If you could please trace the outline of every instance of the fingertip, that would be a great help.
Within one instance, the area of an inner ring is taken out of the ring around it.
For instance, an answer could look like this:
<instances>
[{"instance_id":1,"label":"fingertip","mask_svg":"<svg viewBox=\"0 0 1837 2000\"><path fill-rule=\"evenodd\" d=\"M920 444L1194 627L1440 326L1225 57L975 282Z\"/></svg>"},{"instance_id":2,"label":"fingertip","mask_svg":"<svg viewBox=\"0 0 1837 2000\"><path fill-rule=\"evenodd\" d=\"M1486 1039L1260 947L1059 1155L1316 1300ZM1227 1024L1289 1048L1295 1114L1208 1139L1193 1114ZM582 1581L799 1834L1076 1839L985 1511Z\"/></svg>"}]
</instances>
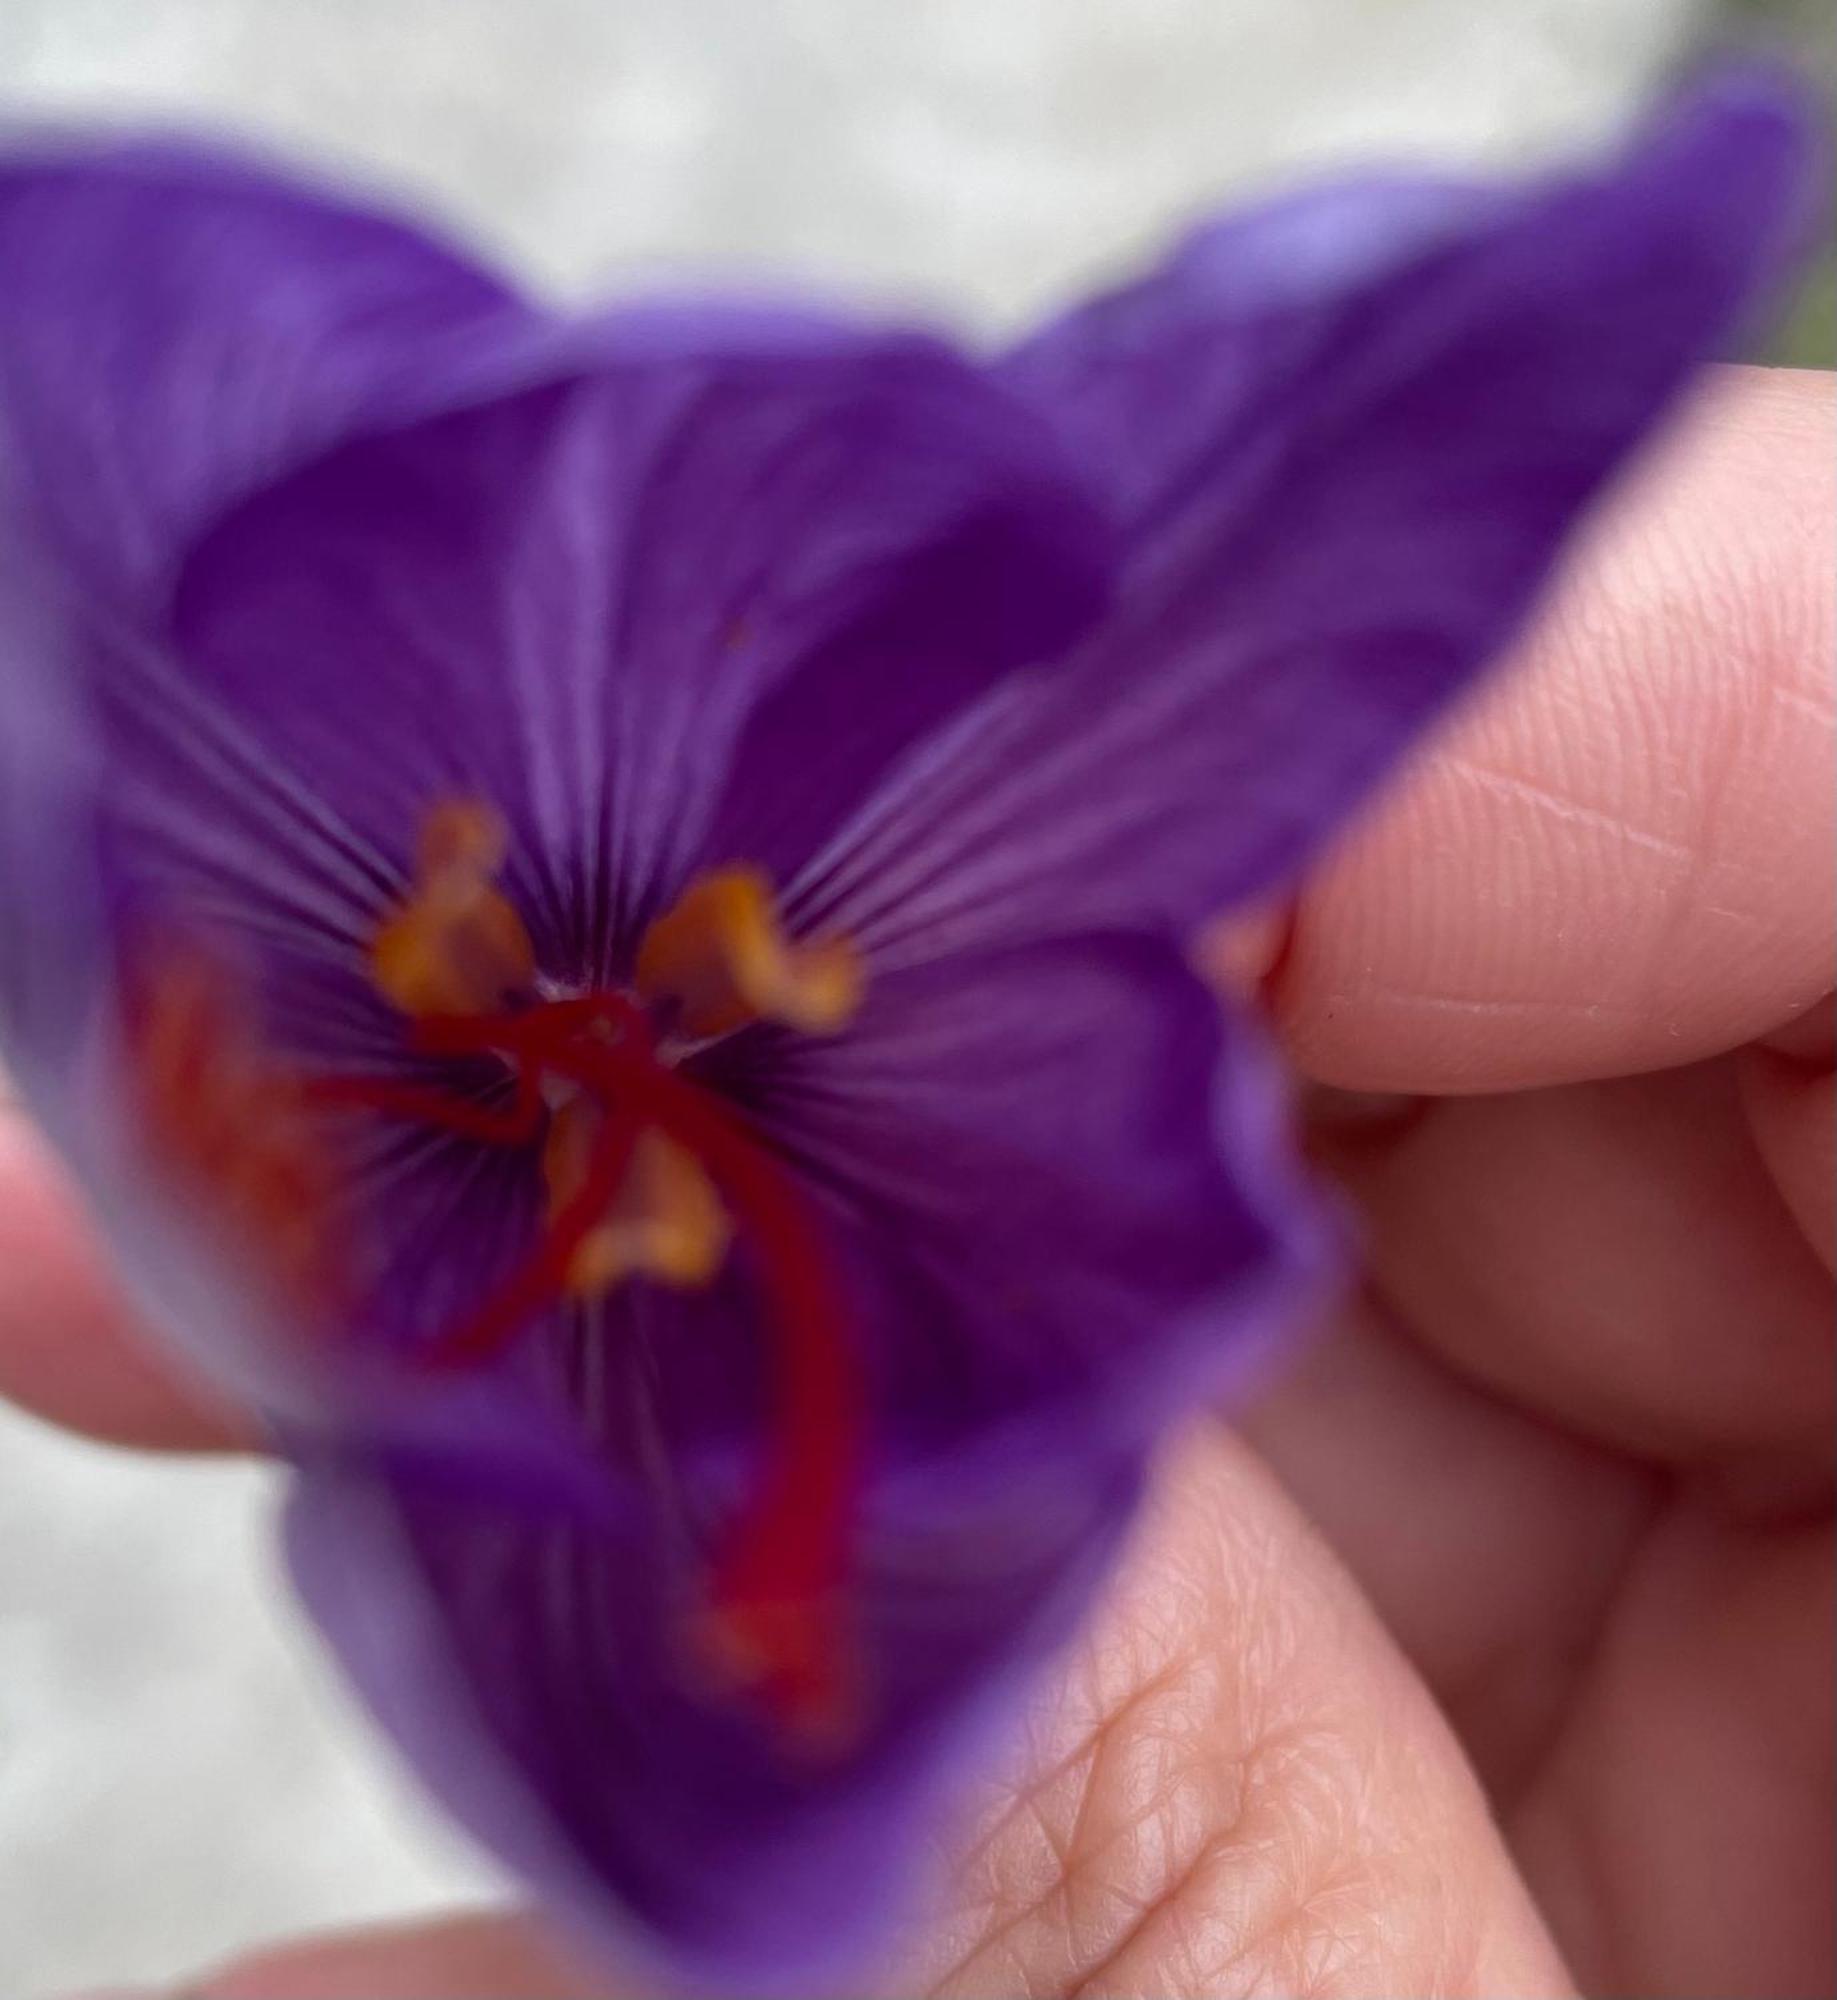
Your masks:
<instances>
[{"instance_id":1,"label":"fingertip","mask_svg":"<svg viewBox=\"0 0 1837 2000\"><path fill-rule=\"evenodd\" d=\"M1308 1075L1345 1088L1460 1093L1558 1083L1686 1064L1758 1037L1832 987L1837 873L1829 832L1837 775L1830 683L1837 624L1829 551L1837 520L1829 467L1836 399L1828 377L1734 368L1709 379L1688 415L1589 533L1523 649L1308 886L1268 996L1284 1039Z\"/></svg>"}]
</instances>

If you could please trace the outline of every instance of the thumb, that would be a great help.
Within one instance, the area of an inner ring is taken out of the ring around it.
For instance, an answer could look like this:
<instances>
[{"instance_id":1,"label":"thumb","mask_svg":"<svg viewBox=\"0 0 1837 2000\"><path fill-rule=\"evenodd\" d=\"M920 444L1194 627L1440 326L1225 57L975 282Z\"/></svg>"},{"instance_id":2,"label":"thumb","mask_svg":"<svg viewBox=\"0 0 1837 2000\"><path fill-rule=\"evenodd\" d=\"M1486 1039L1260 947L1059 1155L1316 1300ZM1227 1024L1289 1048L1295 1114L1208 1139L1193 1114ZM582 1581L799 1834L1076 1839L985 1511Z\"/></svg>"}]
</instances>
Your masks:
<instances>
[{"instance_id":1,"label":"thumb","mask_svg":"<svg viewBox=\"0 0 1837 2000\"><path fill-rule=\"evenodd\" d=\"M946 2000L998 1995L1479 1994L1538 2000L1574 1992L1442 1714L1344 1571L1247 1446L1210 1424L1170 1454L1135 1549L1102 1615L1072 1653L1028 1734L1020 1779L995 1800L955 1874L950 1915L919 1956L923 1991Z\"/></svg>"}]
</instances>

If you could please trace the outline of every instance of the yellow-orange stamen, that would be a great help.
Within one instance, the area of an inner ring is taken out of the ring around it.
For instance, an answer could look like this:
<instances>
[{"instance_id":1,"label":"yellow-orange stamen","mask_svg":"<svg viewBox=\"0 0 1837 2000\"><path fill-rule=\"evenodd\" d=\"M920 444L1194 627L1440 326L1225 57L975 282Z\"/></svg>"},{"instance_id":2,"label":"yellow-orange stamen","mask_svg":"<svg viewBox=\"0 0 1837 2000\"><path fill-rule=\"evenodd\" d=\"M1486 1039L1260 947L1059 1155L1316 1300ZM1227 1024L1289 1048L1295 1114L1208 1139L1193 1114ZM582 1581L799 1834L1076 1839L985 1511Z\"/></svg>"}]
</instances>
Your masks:
<instances>
[{"instance_id":1,"label":"yellow-orange stamen","mask_svg":"<svg viewBox=\"0 0 1837 2000\"><path fill-rule=\"evenodd\" d=\"M603 1218L576 1251L568 1273L569 1288L579 1296L596 1297L629 1278L640 1277L678 1288L699 1288L713 1281L727 1253L732 1230L719 1197L693 1155L653 1128L637 1136L623 1182ZM593 1100L583 1096L570 1099L552 1115L543 1152L552 1217L579 1195L605 1114Z\"/></svg>"},{"instance_id":2,"label":"yellow-orange stamen","mask_svg":"<svg viewBox=\"0 0 1837 2000\"><path fill-rule=\"evenodd\" d=\"M534 970L534 952L521 916L494 883L507 851L503 821L488 806L456 800L435 806L423 824L415 887L407 901L379 931L371 946L371 971L378 989L398 1008L414 1017L479 1014L528 989Z\"/></svg>"},{"instance_id":3,"label":"yellow-orange stamen","mask_svg":"<svg viewBox=\"0 0 1837 2000\"><path fill-rule=\"evenodd\" d=\"M636 968L638 990L647 1001L674 1006L677 1026L696 1037L723 1035L760 1019L811 1033L832 1033L849 1023L859 1004L864 983L858 956L846 939L797 944L784 937L769 881L755 869L732 866L700 877L643 936Z\"/></svg>"}]
</instances>

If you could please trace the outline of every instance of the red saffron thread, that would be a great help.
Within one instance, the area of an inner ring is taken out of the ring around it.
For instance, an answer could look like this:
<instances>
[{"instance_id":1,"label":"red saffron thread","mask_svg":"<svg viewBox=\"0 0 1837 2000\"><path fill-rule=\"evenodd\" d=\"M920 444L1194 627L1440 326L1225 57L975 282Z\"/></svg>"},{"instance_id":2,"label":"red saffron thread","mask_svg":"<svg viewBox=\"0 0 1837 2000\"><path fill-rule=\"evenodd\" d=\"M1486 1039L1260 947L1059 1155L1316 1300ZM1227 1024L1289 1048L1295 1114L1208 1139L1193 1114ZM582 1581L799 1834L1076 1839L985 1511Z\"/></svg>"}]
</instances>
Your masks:
<instances>
[{"instance_id":1,"label":"red saffron thread","mask_svg":"<svg viewBox=\"0 0 1837 2000\"><path fill-rule=\"evenodd\" d=\"M543 1076L568 1081L598 1103L604 1115L581 1186L553 1219L530 1260L468 1319L428 1350L428 1364L442 1369L477 1364L502 1349L541 1308L565 1292L575 1257L616 1197L642 1132L653 1128L695 1156L722 1195L753 1255L772 1339L773 1416L760 1486L713 1574L703 1640L709 1666L750 1687L786 1726L819 1743L845 1731L851 1718L841 1603L859 1484L864 1392L846 1298L815 1215L789 1175L716 1099L657 1060L642 1010L621 995L597 994L502 1015L433 1017L416 1024L416 1043L429 1053L499 1055L513 1064L519 1089L514 1105L495 1112L422 1087L361 1079L324 1079L310 1086L313 1101L417 1119L489 1144L532 1144L540 1127Z\"/></svg>"}]
</instances>

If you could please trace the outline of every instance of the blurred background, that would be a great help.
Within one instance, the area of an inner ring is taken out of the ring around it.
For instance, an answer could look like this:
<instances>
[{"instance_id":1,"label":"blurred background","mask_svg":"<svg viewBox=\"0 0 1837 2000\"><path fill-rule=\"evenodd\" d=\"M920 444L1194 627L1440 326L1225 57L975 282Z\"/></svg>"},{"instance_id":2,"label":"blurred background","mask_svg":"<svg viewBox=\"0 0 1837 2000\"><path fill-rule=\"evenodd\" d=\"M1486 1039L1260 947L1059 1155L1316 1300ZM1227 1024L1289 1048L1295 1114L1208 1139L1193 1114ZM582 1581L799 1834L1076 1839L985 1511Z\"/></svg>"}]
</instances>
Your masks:
<instances>
[{"instance_id":1,"label":"blurred background","mask_svg":"<svg viewBox=\"0 0 1837 2000\"><path fill-rule=\"evenodd\" d=\"M0 0L0 121L172 123L242 132L408 193L549 292L572 298L741 264L998 332L1151 247L1198 208L1266 182L1373 155L1515 166L1597 135L1705 46L1734 37L1798 44L1831 81L1825 0L979 0L150 0ZM0 1995L28 2000L99 1982L169 1980L262 1936L496 1894L490 1871L425 1814L341 1697L280 1586L267 1548L274 1475L249 1465L173 1465L99 1452L0 1410ZM1837 286L1829 253L1768 356L1829 366L1837 340Z\"/></svg>"}]
</instances>

